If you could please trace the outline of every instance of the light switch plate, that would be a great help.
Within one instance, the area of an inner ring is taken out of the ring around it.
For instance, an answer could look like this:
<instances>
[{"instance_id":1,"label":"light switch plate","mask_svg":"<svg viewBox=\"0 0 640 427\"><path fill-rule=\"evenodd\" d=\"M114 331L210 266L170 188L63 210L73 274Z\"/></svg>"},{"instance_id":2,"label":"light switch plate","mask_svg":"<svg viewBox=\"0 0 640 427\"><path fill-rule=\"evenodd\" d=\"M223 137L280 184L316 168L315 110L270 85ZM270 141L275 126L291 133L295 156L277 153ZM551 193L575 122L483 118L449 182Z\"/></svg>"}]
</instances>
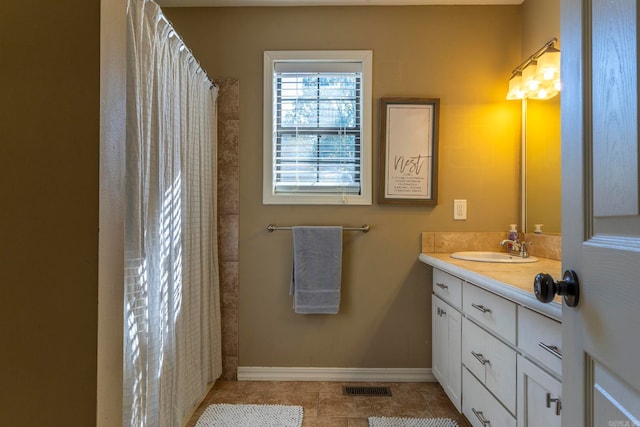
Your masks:
<instances>
[{"instance_id":1,"label":"light switch plate","mask_svg":"<svg viewBox=\"0 0 640 427\"><path fill-rule=\"evenodd\" d=\"M467 200L461 199L456 199L454 200L453 209L453 219L456 220L466 220L467 218Z\"/></svg>"}]
</instances>

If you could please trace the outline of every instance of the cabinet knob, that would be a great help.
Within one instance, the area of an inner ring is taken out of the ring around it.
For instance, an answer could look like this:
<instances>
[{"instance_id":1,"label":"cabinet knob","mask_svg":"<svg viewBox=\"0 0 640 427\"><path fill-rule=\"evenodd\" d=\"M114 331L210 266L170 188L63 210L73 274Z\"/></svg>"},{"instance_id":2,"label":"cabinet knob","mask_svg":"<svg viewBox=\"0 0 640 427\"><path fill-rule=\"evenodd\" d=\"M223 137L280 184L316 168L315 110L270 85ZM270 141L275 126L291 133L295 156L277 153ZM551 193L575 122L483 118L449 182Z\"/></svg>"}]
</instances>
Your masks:
<instances>
[{"instance_id":1,"label":"cabinet knob","mask_svg":"<svg viewBox=\"0 0 640 427\"><path fill-rule=\"evenodd\" d=\"M570 307L576 307L579 300L579 284L576 272L572 270L566 270L563 276L563 280L556 282L551 275L544 273L537 274L534 280L534 292L538 300L544 303L548 303L552 301L556 294L564 296L565 303Z\"/></svg>"}]
</instances>

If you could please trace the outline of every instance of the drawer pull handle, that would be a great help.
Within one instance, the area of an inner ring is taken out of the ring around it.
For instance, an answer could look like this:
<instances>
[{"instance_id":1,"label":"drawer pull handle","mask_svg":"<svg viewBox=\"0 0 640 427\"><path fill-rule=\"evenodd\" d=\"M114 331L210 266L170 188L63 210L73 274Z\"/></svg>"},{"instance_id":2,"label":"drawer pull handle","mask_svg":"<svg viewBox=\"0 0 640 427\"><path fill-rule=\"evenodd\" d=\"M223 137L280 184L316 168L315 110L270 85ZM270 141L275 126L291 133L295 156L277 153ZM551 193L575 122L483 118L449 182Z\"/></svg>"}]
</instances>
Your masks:
<instances>
[{"instance_id":1,"label":"drawer pull handle","mask_svg":"<svg viewBox=\"0 0 640 427\"><path fill-rule=\"evenodd\" d=\"M490 421L485 418L482 411L478 411L474 408L472 408L472 411L474 414L478 419L483 426L490 425Z\"/></svg>"},{"instance_id":2,"label":"drawer pull handle","mask_svg":"<svg viewBox=\"0 0 640 427\"><path fill-rule=\"evenodd\" d=\"M442 289L448 289L448 286L442 283L436 283L436 286Z\"/></svg>"},{"instance_id":3,"label":"drawer pull handle","mask_svg":"<svg viewBox=\"0 0 640 427\"><path fill-rule=\"evenodd\" d=\"M555 356L560 359L562 359L562 354L556 345L548 345L542 342L539 342L538 345L542 348Z\"/></svg>"},{"instance_id":4,"label":"drawer pull handle","mask_svg":"<svg viewBox=\"0 0 640 427\"><path fill-rule=\"evenodd\" d=\"M549 408L551 407L551 403L555 403L556 405L556 415L559 416L561 411L561 402L559 398L551 398L551 394L550 393L546 393L546 407Z\"/></svg>"},{"instance_id":5,"label":"drawer pull handle","mask_svg":"<svg viewBox=\"0 0 640 427\"><path fill-rule=\"evenodd\" d=\"M483 365L490 364L490 361L484 357L481 353L476 353L473 351L471 351L471 354Z\"/></svg>"},{"instance_id":6,"label":"drawer pull handle","mask_svg":"<svg viewBox=\"0 0 640 427\"><path fill-rule=\"evenodd\" d=\"M477 304L473 303L470 305L474 308L475 308L483 313L491 312L491 309L487 308L482 305Z\"/></svg>"}]
</instances>

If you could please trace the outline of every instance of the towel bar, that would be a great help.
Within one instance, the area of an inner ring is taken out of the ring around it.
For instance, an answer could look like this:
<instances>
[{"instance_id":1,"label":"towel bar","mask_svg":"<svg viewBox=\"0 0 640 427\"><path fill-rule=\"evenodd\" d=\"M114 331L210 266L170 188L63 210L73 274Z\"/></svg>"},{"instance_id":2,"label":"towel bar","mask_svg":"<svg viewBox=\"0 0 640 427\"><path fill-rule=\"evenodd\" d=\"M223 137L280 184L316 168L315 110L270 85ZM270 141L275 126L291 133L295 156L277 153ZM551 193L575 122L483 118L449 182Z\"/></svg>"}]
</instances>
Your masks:
<instances>
[{"instance_id":1,"label":"towel bar","mask_svg":"<svg viewBox=\"0 0 640 427\"><path fill-rule=\"evenodd\" d=\"M344 232L345 231L361 231L365 233L369 231L371 227L367 224L366 224L360 227L343 227ZM290 230L294 227L290 226L276 226L270 223L267 227L268 232L272 232L278 230Z\"/></svg>"}]
</instances>

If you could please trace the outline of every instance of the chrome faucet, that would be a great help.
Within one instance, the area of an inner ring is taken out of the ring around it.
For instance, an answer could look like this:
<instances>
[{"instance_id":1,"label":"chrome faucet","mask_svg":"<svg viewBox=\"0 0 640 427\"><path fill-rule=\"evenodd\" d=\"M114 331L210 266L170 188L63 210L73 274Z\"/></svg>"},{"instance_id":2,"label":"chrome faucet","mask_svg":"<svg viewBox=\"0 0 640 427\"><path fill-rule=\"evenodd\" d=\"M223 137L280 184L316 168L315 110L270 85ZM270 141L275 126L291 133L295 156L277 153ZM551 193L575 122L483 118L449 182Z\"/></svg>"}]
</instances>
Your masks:
<instances>
[{"instance_id":1,"label":"chrome faucet","mask_svg":"<svg viewBox=\"0 0 640 427\"><path fill-rule=\"evenodd\" d=\"M528 246L532 245L532 242L521 242L507 239L500 241L500 246L504 247L506 245L508 253L513 253L517 252L517 255L523 258L529 257Z\"/></svg>"},{"instance_id":2,"label":"chrome faucet","mask_svg":"<svg viewBox=\"0 0 640 427\"><path fill-rule=\"evenodd\" d=\"M507 252L511 253L520 251L521 247L520 243L516 240L505 239L500 242L500 246L503 247L507 246Z\"/></svg>"},{"instance_id":3,"label":"chrome faucet","mask_svg":"<svg viewBox=\"0 0 640 427\"><path fill-rule=\"evenodd\" d=\"M533 242L524 242L524 241L520 243L520 250L519 255L524 258L530 257L529 256L528 249L528 246L533 245Z\"/></svg>"}]
</instances>

